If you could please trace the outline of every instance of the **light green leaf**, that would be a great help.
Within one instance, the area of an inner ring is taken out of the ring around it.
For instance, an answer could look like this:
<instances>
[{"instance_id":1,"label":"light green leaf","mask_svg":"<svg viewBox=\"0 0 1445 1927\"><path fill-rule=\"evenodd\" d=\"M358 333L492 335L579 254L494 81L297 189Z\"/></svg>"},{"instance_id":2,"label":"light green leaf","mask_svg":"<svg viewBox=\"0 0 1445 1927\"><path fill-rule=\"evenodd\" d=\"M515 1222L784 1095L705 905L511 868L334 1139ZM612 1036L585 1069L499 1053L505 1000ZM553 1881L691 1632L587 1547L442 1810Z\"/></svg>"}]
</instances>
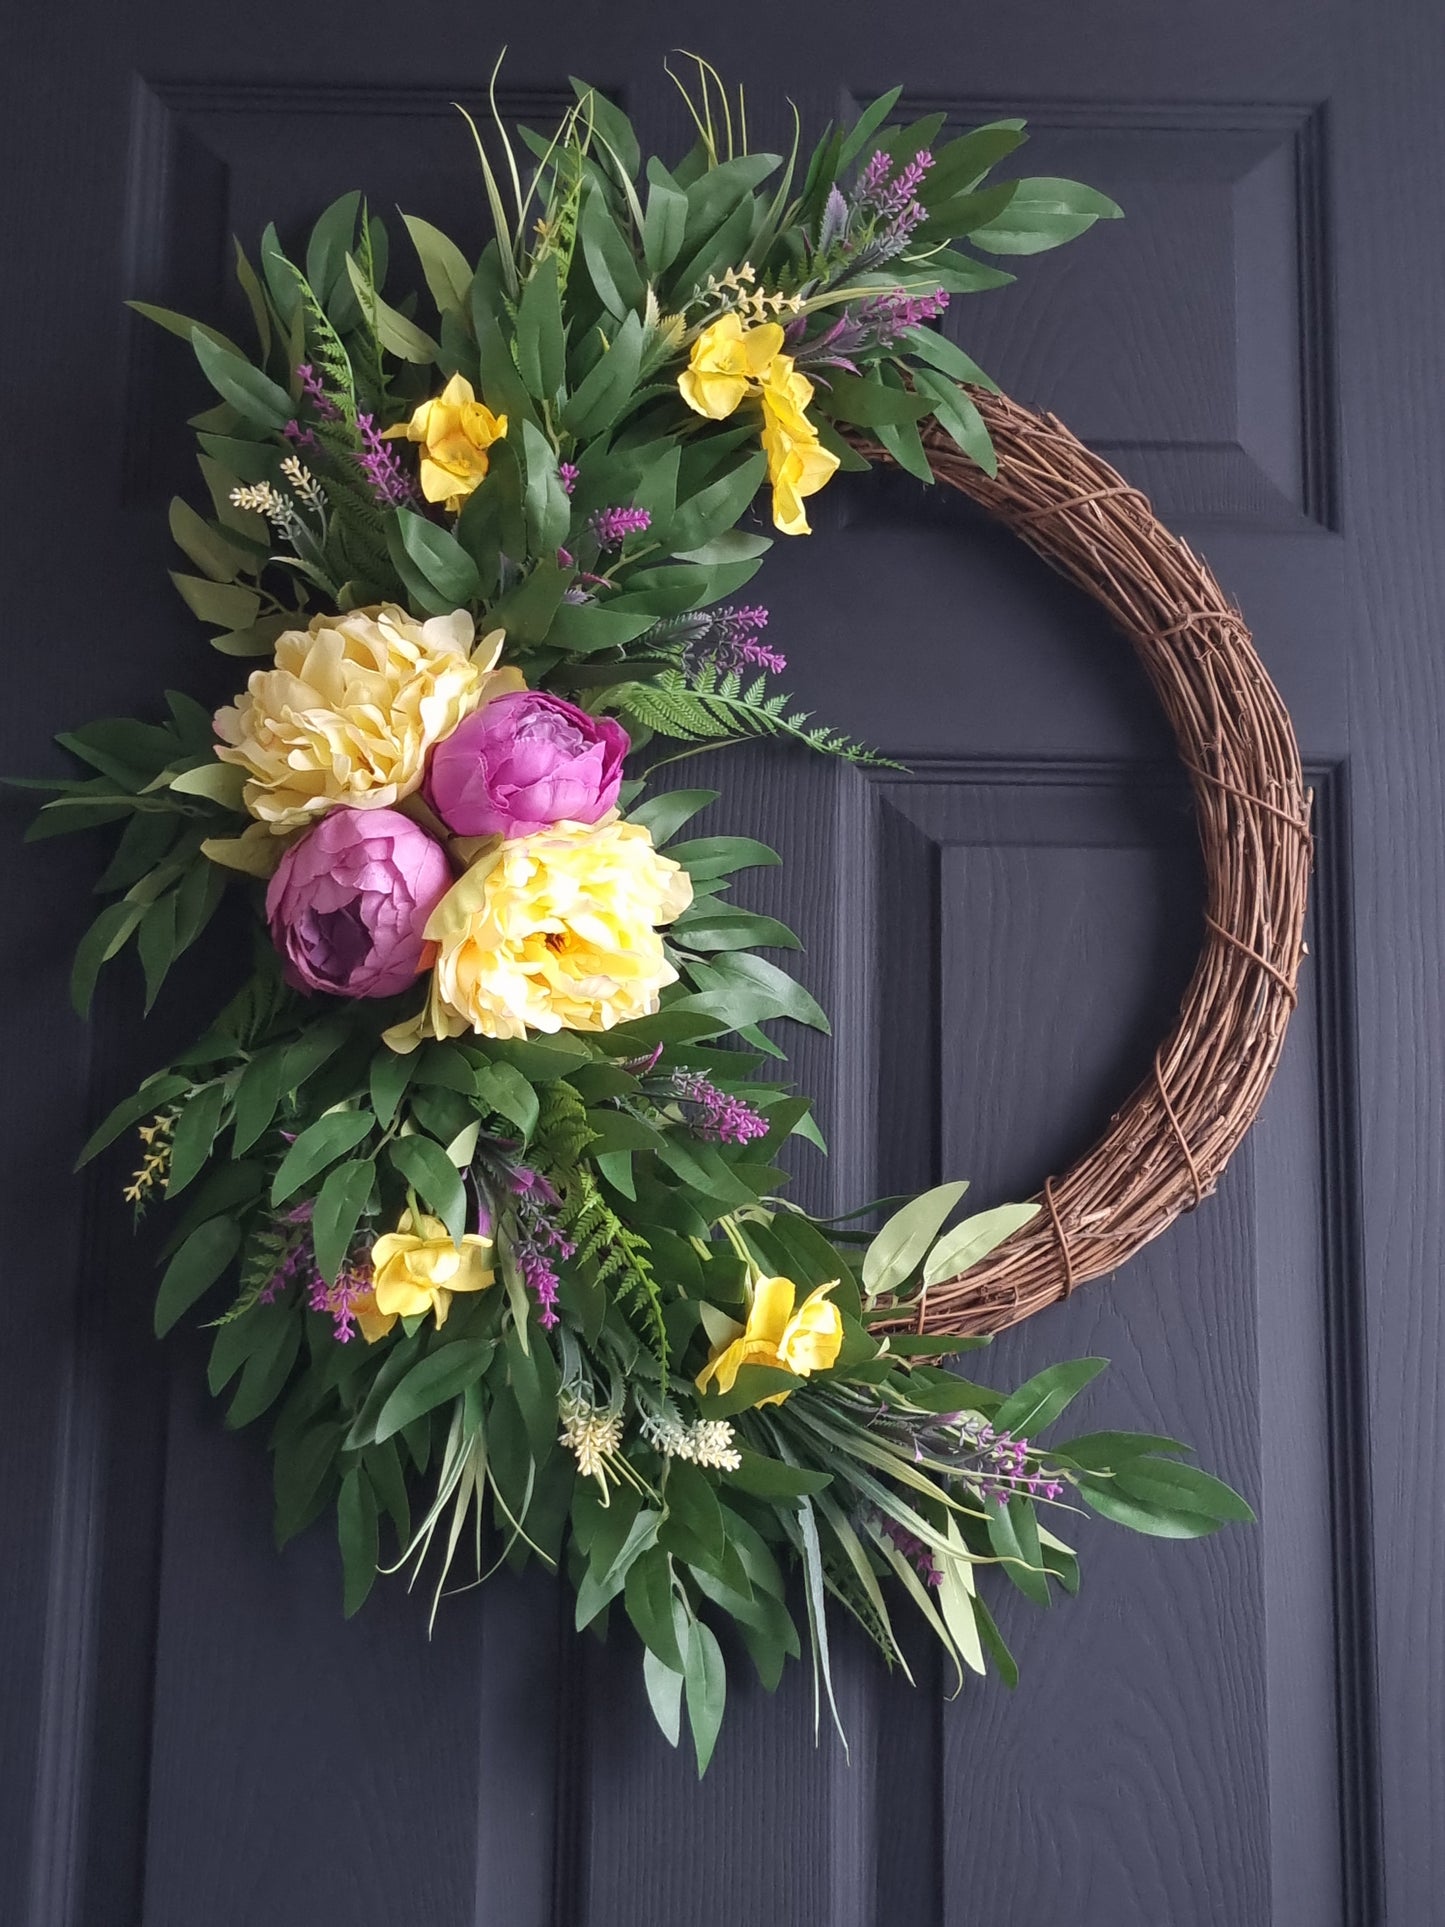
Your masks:
<instances>
[{"instance_id":1,"label":"light green leaf","mask_svg":"<svg viewBox=\"0 0 1445 1927\"><path fill-rule=\"evenodd\" d=\"M466 1341L454 1341L443 1344L410 1368L387 1398L376 1421L375 1440L379 1444L430 1411L458 1396L481 1377L491 1355L491 1348Z\"/></svg>"},{"instance_id":2,"label":"light green leaf","mask_svg":"<svg viewBox=\"0 0 1445 1927\"><path fill-rule=\"evenodd\" d=\"M203 621L230 632L247 630L257 617L261 600L255 591L237 584L220 582L171 570L171 580L190 608Z\"/></svg>"},{"instance_id":3,"label":"light green leaf","mask_svg":"<svg viewBox=\"0 0 1445 1927\"><path fill-rule=\"evenodd\" d=\"M924 1270L924 1285L930 1286L942 1280L958 1277L992 1251L1016 1230L1036 1217L1040 1207L1035 1203L1002 1205L969 1217L953 1228L930 1252Z\"/></svg>"},{"instance_id":4,"label":"light green leaf","mask_svg":"<svg viewBox=\"0 0 1445 1927\"><path fill-rule=\"evenodd\" d=\"M694 1620L690 1625L684 1661L684 1677L686 1704L695 1747L699 1778L705 1774L713 1753L724 1713L726 1693L726 1671L721 1651L711 1630L701 1620Z\"/></svg>"},{"instance_id":5,"label":"light green leaf","mask_svg":"<svg viewBox=\"0 0 1445 1927\"><path fill-rule=\"evenodd\" d=\"M923 1259L942 1226L968 1188L967 1181L952 1181L921 1194L887 1220L870 1244L864 1256L861 1276L864 1296L870 1303L885 1293L900 1289Z\"/></svg>"},{"instance_id":6,"label":"light green leaf","mask_svg":"<svg viewBox=\"0 0 1445 1927\"><path fill-rule=\"evenodd\" d=\"M1119 219L1123 210L1107 196L1076 182L1051 178L1020 179L1006 208L997 217L969 231L972 244L993 254L1026 255L1050 249L1082 234L1098 219Z\"/></svg>"},{"instance_id":7,"label":"light green leaf","mask_svg":"<svg viewBox=\"0 0 1445 1927\"><path fill-rule=\"evenodd\" d=\"M419 258L428 287L439 313L452 313L465 324L468 318L473 269L456 243L438 229L419 217L403 214L403 219Z\"/></svg>"},{"instance_id":8,"label":"light green leaf","mask_svg":"<svg viewBox=\"0 0 1445 1927\"><path fill-rule=\"evenodd\" d=\"M462 1179L441 1145L428 1137L411 1135L392 1141L387 1148L387 1154L394 1166L416 1190L423 1203L444 1223L455 1244L460 1244L465 1229L466 1213L466 1195Z\"/></svg>"}]
</instances>

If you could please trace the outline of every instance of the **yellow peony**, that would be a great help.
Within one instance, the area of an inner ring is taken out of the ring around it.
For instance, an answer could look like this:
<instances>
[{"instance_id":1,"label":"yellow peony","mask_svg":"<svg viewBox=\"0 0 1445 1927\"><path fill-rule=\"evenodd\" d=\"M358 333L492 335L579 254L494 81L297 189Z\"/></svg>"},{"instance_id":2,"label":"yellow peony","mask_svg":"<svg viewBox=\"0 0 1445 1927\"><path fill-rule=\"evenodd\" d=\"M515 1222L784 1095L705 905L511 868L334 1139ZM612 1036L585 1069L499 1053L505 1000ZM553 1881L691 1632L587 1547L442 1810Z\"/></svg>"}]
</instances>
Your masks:
<instances>
[{"instance_id":1,"label":"yellow peony","mask_svg":"<svg viewBox=\"0 0 1445 1927\"><path fill-rule=\"evenodd\" d=\"M689 367L678 377L678 387L689 408L710 419L721 420L733 413L782 348L785 333L778 323L766 323L746 329L737 313L728 313L704 329L692 345Z\"/></svg>"},{"instance_id":2,"label":"yellow peony","mask_svg":"<svg viewBox=\"0 0 1445 1927\"><path fill-rule=\"evenodd\" d=\"M353 1302L354 1314L369 1344L389 1333L397 1319L433 1312L438 1326L445 1324L454 1293L483 1290L494 1283L494 1272L486 1256L493 1241L477 1234L465 1233L459 1247L439 1220L407 1210L401 1214L396 1230L377 1238L372 1249L373 1284L370 1293Z\"/></svg>"},{"instance_id":3,"label":"yellow peony","mask_svg":"<svg viewBox=\"0 0 1445 1927\"><path fill-rule=\"evenodd\" d=\"M509 840L478 860L443 899L426 925L426 937L439 945L428 1004L417 1018L386 1033L395 1050L413 1049L423 1035L445 1040L469 1030L496 1038L520 1038L530 1031L601 1031L657 1010L661 988L676 979L656 927L676 919L692 900L691 880L678 863L654 850L648 829L613 816L591 826L563 821L540 833Z\"/></svg>"},{"instance_id":4,"label":"yellow peony","mask_svg":"<svg viewBox=\"0 0 1445 1927\"><path fill-rule=\"evenodd\" d=\"M304 826L333 806L391 807L421 786L428 750L485 699L525 686L518 670L493 668L504 638L495 630L470 654L475 626L465 610L419 622L392 604L313 618L307 630L286 631L277 641L274 667L251 674L245 695L216 713L217 757L248 772L243 798L250 813L279 834Z\"/></svg>"},{"instance_id":5,"label":"yellow peony","mask_svg":"<svg viewBox=\"0 0 1445 1927\"><path fill-rule=\"evenodd\" d=\"M427 502L441 503L454 514L489 472L489 446L507 436L507 416L496 416L477 398L469 380L459 374L451 376L440 396L421 403L408 422L384 431L384 439L402 437L425 446L419 462L419 481Z\"/></svg>"},{"instance_id":6,"label":"yellow peony","mask_svg":"<svg viewBox=\"0 0 1445 1927\"><path fill-rule=\"evenodd\" d=\"M796 369L791 357L779 355L773 361L759 389L763 412L762 445L768 461L768 472L773 491L773 519L780 532L795 535L811 533L802 499L819 491L839 467L839 458L820 444L817 431L804 412L813 395L813 383Z\"/></svg>"},{"instance_id":7,"label":"yellow peony","mask_svg":"<svg viewBox=\"0 0 1445 1927\"><path fill-rule=\"evenodd\" d=\"M802 1378L831 1367L838 1357L843 1337L841 1314L828 1299L838 1280L819 1286L795 1309L797 1285L786 1277L765 1277L758 1274L752 1279L752 1299L745 1327L735 1327L738 1335L718 1345L695 1383L702 1392L713 1382L721 1394L732 1390L740 1369L747 1364L780 1368ZM758 1400L760 1404L778 1404L791 1394L786 1390Z\"/></svg>"}]
</instances>

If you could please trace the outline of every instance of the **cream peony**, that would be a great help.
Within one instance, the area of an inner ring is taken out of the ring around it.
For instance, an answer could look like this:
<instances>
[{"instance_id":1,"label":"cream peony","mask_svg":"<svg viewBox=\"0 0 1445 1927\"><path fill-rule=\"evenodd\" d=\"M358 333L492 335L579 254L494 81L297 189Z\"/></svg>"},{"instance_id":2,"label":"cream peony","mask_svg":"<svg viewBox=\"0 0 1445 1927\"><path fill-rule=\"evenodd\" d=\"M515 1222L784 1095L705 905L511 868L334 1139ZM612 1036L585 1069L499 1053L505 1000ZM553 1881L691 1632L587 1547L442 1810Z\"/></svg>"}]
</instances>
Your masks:
<instances>
[{"instance_id":1,"label":"cream peony","mask_svg":"<svg viewBox=\"0 0 1445 1927\"><path fill-rule=\"evenodd\" d=\"M421 786L427 752L485 699L525 687L519 671L493 669L503 638L496 630L472 651L474 623L465 610L419 622L392 604L313 618L307 630L286 631L277 641L274 667L251 674L245 695L216 713L217 757L248 772L243 798L250 813L278 833L295 830L339 803L358 808L390 808Z\"/></svg>"},{"instance_id":2,"label":"cream peony","mask_svg":"<svg viewBox=\"0 0 1445 1927\"><path fill-rule=\"evenodd\" d=\"M386 1034L394 1049L411 1049L424 1036L447 1038L469 1030L497 1038L521 1037L530 1031L600 1031L656 1010L661 989L678 975L668 962L656 927L677 918L692 900L691 880L679 864L654 849L647 828L612 817L592 825L564 821L543 832L507 841L478 861L444 898L426 926L426 937L439 945L428 1004L417 1019Z\"/></svg>"}]
</instances>

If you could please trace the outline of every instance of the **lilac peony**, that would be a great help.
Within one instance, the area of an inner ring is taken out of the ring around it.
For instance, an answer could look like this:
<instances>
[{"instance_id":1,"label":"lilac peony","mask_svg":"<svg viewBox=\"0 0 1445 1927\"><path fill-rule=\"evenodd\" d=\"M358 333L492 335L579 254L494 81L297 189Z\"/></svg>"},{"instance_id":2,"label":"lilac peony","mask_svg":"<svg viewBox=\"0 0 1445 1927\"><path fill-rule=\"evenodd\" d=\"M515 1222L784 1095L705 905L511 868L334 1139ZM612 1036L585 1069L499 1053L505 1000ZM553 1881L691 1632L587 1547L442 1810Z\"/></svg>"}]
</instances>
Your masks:
<instances>
[{"instance_id":1,"label":"lilac peony","mask_svg":"<svg viewBox=\"0 0 1445 1927\"><path fill-rule=\"evenodd\" d=\"M425 795L441 820L458 836L528 836L561 820L593 825L614 806L620 786L623 761L631 745L626 732L614 719L594 717L551 693L526 691L499 696L463 720L433 751Z\"/></svg>"},{"instance_id":2,"label":"lilac peony","mask_svg":"<svg viewBox=\"0 0 1445 1927\"><path fill-rule=\"evenodd\" d=\"M384 997L400 993L414 980L426 961L425 924L453 880L444 849L411 819L393 810L340 808L330 811L286 852L267 890L266 909L272 940L284 960L284 974L293 987L351 997Z\"/></svg>"}]
</instances>

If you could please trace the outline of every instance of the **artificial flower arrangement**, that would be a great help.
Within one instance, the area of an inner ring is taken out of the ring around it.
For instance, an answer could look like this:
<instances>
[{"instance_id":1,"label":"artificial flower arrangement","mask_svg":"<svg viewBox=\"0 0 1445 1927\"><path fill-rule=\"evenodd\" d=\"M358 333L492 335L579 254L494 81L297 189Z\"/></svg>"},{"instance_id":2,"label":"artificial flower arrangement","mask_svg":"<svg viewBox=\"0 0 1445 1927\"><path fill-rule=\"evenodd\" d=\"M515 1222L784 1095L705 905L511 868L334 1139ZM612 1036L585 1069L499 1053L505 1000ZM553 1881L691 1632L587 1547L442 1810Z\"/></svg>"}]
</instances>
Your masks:
<instances>
[{"instance_id":1,"label":"artificial flower arrangement","mask_svg":"<svg viewBox=\"0 0 1445 1927\"><path fill-rule=\"evenodd\" d=\"M571 1577L579 1629L625 1615L641 1638L649 1704L674 1745L686 1710L701 1771L723 1715L727 1623L770 1688L801 1643L786 1576L794 1564L816 1675L827 1698L830 1597L902 1665L892 1619L905 1602L931 1626L957 1668L1016 1675L986 1598L995 1572L1041 1605L1078 1577L1060 1522L1081 1504L1142 1532L1189 1537L1251 1513L1171 1440L1112 1432L1040 1442L1103 1360L1062 1363L1006 1394L940 1364L975 1341L914 1335L918 1294L975 1264L1036 1208L1002 1204L949 1226L962 1183L896 1206L876 1234L790 1206L775 1157L794 1134L821 1142L807 1103L761 1069L782 1056L768 1022L827 1023L806 989L760 951L796 948L791 932L731 900L734 875L777 858L747 838L679 835L714 793L648 788L649 769L701 747L763 737L868 759L770 690L784 658L763 639L765 610L736 601L768 547L751 507L764 482L782 535L808 534L807 503L839 469L865 466L846 437L857 424L924 482L926 416L983 465L994 458L968 388L988 379L934 324L952 297L1011 279L983 259L1050 248L1119 210L1074 182L987 178L1024 139L1022 122L997 121L932 150L942 118L888 127L896 91L820 141L809 162L746 150L716 77L699 62L698 143L676 167L646 162L624 115L589 86L551 138L520 129L530 173L499 122L500 169L476 141L496 234L475 262L427 222L405 219L430 302L386 298L388 234L353 193L325 210L298 264L267 229L256 269L237 246L255 351L162 309L135 305L189 342L220 401L194 420L211 514L174 501L178 589L223 654L262 661L217 715L174 693L165 720L95 722L61 739L92 773L49 788L36 834L120 824L103 909L78 948L73 992L84 1013L102 964L134 945L150 1002L234 882L255 897L259 931L252 970L202 1038L110 1114L83 1157L138 1128L144 1151L127 1199L181 1201L156 1302L157 1333L209 1303L211 1387L237 1426L269 1416L280 1540L336 1506L348 1613L372 1587L386 1519L402 1565L437 1555L438 1591L465 1538L478 1571L535 1557Z\"/></svg>"}]
</instances>

